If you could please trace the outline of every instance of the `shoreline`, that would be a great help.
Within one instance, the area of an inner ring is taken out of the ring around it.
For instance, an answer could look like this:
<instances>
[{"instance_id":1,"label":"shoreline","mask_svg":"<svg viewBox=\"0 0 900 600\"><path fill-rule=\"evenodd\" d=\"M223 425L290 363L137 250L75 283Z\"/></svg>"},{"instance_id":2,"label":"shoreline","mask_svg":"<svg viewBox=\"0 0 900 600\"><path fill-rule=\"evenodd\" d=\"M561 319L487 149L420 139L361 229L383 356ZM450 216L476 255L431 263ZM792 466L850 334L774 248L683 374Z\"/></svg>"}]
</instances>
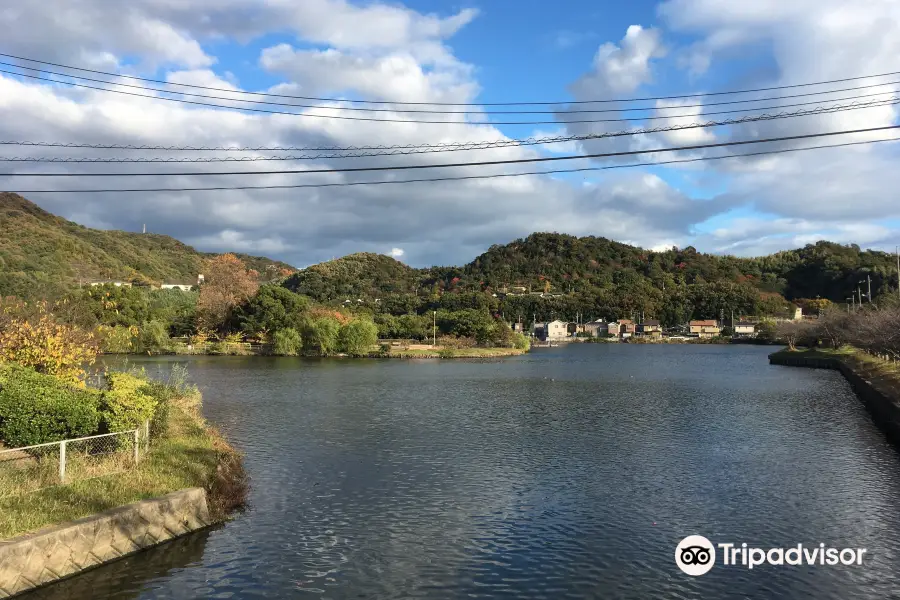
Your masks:
<instances>
[{"instance_id":1,"label":"shoreline","mask_svg":"<svg viewBox=\"0 0 900 600\"><path fill-rule=\"evenodd\" d=\"M873 420L894 444L900 446L900 375L894 371L898 368L887 361L865 354L858 350L834 351L812 349L804 351L784 349L769 355L770 364L781 366L835 370L839 371L849 383L857 396L863 403Z\"/></svg>"}]
</instances>

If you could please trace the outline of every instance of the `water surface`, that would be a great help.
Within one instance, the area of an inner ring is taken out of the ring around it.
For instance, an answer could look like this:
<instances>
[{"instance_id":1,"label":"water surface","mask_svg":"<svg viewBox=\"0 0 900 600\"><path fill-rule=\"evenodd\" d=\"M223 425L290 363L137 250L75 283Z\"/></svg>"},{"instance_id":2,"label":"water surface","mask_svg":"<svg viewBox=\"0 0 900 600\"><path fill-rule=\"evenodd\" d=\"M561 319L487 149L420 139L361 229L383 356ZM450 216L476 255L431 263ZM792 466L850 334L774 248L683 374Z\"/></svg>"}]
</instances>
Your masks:
<instances>
[{"instance_id":1,"label":"water surface","mask_svg":"<svg viewBox=\"0 0 900 600\"><path fill-rule=\"evenodd\" d=\"M80 598L86 585L100 598L650 598L778 597L883 598L900 590L896 559L900 548L900 460L839 373L769 366L764 346L652 346L623 344L562 346L498 361L321 360L205 357L143 360L149 371L174 361L184 363L205 394L205 413L245 455L253 486L250 511L226 525L39 591L29 598ZM801 543L868 548L862 567L719 567L696 579L682 574L673 563L676 543L689 534L765 548Z\"/></svg>"}]
</instances>

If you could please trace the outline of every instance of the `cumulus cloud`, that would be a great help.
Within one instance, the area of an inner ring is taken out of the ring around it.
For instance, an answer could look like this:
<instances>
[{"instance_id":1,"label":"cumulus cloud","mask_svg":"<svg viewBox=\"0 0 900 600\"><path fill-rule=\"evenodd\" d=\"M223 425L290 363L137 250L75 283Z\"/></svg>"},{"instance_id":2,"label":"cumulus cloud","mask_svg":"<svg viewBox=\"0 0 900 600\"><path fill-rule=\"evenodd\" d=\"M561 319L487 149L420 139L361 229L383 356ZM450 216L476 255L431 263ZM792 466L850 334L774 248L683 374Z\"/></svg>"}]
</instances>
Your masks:
<instances>
[{"instance_id":1,"label":"cumulus cloud","mask_svg":"<svg viewBox=\"0 0 900 600\"><path fill-rule=\"evenodd\" d=\"M166 233L210 251L232 250L274 255L298 266L356 251L385 252L416 265L466 262L490 246L541 230L613 237L656 248L688 244L741 251L796 242L800 236L827 232L881 242L892 234L874 221L896 213L885 190L896 189L889 148L712 163L695 168L698 177L713 176L719 192L701 201L667 183L667 178L635 170L556 179L532 176L450 182L322 188L119 194L31 194L44 208L89 225ZM63 0L48 0L0 10L9 52L233 90L248 89L219 60L215 48L261 39L264 47L248 61L280 81L269 90L277 93L417 102L476 102L480 91L476 66L457 59L448 40L478 15L474 9L430 15L395 4L338 0L135 0L112 12L105 0L82 0L76 9ZM485 123L477 108L447 124L377 123L319 118L341 103L320 103L299 116L257 114L185 105L29 81L0 76L0 138L130 144L227 146L349 146L498 140L506 137L499 128ZM720 53L767 41L780 71L760 85L842 77L849 73L886 71L897 51L896 9L886 2L873 3L873 17L852 17L859 30L845 31L837 25L847 12L837 0L819 2L805 14L784 1L761 11L745 3L674 0L662 6L660 27L630 26L619 41L603 43L570 90L576 101L628 96L655 84L656 70L671 54L666 28L696 39L689 51L715 69ZM210 171L238 165L240 171L293 170L531 158L551 152L633 150L817 128L895 122L894 108L879 109L729 130L689 130L544 147L511 147L477 151L315 161L180 164L178 172ZM24 177L0 181L5 189L57 189L101 187L189 187L213 185L286 185L511 173L532 169L515 165L398 172L197 177L185 176L52 180ZM753 206L794 227L780 237L760 229L732 227L727 235L696 234L696 224L740 206ZM645 124L638 114L631 123L573 123L578 104L558 112L562 134L602 133ZM660 100L643 112L677 125L695 119L704 108ZM171 165L115 165L124 172L175 170ZM387 104L383 118L410 118L400 106ZM66 165L78 173L113 169L108 165ZM19 148L19 154L48 155L47 149ZM839 58L819 62L834 47L843 48ZM109 156L110 152L83 150L81 156ZM20 166L22 174L51 167Z\"/></svg>"}]
</instances>

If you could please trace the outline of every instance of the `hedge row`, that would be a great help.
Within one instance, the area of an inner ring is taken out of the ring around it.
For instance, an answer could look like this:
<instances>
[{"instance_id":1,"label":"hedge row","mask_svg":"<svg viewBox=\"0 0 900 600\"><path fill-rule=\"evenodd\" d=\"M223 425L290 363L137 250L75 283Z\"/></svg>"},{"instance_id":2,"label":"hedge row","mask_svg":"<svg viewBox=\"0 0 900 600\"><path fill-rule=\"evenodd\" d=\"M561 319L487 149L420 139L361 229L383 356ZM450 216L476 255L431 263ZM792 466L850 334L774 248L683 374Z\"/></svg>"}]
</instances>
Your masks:
<instances>
[{"instance_id":1,"label":"hedge row","mask_svg":"<svg viewBox=\"0 0 900 600\"><path fill-rule=\"evenodd\" d=\"M154 386L145 380L126 373L112 373L108 375L106 389L76 388L52 376L41 374L29 368L10 363L0 363L0 442L9 447L28 446L103 433L130 430L153 418L158 403L154 395Z\"/></svg>"}]
</instances>

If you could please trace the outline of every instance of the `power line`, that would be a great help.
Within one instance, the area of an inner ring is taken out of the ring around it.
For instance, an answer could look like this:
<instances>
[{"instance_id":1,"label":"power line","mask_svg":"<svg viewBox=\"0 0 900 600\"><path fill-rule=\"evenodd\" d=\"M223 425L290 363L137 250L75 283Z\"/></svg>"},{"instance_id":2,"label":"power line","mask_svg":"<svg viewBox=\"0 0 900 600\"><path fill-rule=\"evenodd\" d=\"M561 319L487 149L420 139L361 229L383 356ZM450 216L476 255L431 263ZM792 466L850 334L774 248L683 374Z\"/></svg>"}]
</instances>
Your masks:
<instances>
[{"instance_id":1,"label":"power line","mask_svg":"<svg viewBox=\"0 0 900 600\"><path fill-rule=\"evenodd\" d=\"M495 174L446 177L405 180L387 180L310 184L294 184L251 186L231 186L127 189L83 189L61 190L9 190L10 193L27 194L50 193L96 193L129 192L168 192L289 189L337 187L371 185L402 184L491 179L526 176L572 173L675 164L779 154L829 148L844 147L885 142L900 141L900 137L870 140L804 147L762 151L740 154L700 157L664 161L590 167Z\"/></svg>"},{"instance_id":2,"label":"power line","mask_svg":"<svg viewBox=\"0 0 900 600\"><path fill-rule=\"evenodd\" d=\"M206 158L162 157L144 158L62 157L0 157L0 162L54 163L185 163L244 162L283 161L339 159L384 156L396 156L470 150L481 150L513 146L520 147L542 144L592 140L732 125L802 116L825 114L900 103L900 96L894 98L844 106L840 105L798 111L759 115L702 123L680 124L665 127L647 128L578 136L563 136L532 138L523 140L511 139L494 141L418 147L412 146L402 149L380 149L373 151L352 151L348 149L330 153L261 157L214 157ZM25 145L52 145L36 142L20 142ZM0 144L11 144L16 142L0 142Z\"/></svg>"},{"instance_id":3,"label":"power line","mask_svg":"<svg viewBox=\"0 0 900 600\"><path fill-rule=\"evenodd\" d=\"M491 121L479 122L463 120L459 121L412 119L392 119L303 113L239 106L233 106L158 96L101 87L69 81L62 81L40 76L0 69L0 73L4 73L59 84L124 95L184 104L268 114L288 115L301 117L372 122L458 125L531 125L629 122L637 120L648 121L668 119L693 118L724 114L742 113L810 105L822 102L821 100L793 103L771 106L708 112L689 115L662 115L641 117L610 119L581 119L514 121ZM881 92L873 94L835 99L831 101L841 101L867 97L874 95L882 95L891 92ZM241 102L241 100L228 100L234 102ZM320 109L328 107L316 107Z\"/></svg>"},{"instance_id":4,"label":"power line","mask_svg":"<svg viewBox=\"0 0 900 600\"><path fill-rule=\"evenodd\" d=\"M474 103L421 102L404 102L361 100L350 100L335 98L289 95L255 92L238 91L201 85L177 83L78 67L1 53L0 56L22 61L30 62L79 71L152 83L213 91L219 91L266 97L278 97L305 100L332 102L349 102L361 104L387 104L427 106L526 106L607 103L625 103L643 101L668 100L709 96L731 95L788 89L792 89L898 75L900 71L812 82L749 89L664 96L618 99L604 99L577 101L513 102ZM24 68L35 69L25 66L15 65Z\"/></svg>"},{"instance_id":5,"label":"power line","mask_svg":"<svg viewBox=\"0 0 900 600\"><path fill-rule=\"evenodd\" d=\"M592 158L605 158L690 150L695 150L763 143L788 141L899 129L900 125L890 125L869 128L765 138L753 140L743 140L702 144L647 150L636 150L547 157L455 163L386 166L347 167L323 169L255 171L136 173L0 173L0 177L133 177L150 176L155 177L168 176L271 175L297 175L414 170L438 168L454 168L552 162Z\"/></svg>"},{"instance_id":6,"label":"power line","mask_svg":"<svg viewBox=\"0 0 900 600\"><path fill-rule=\"evenodd\" d=\"M262 105L283 106L297 108L337 111L348 111L386 113L405 113L461 115L474 114L486 115L509 114L558 114L558 110L500 110L486 111L458 110L454 111L427 109L377 108L345 106L326 106L311 104L301 104L263 100L252 100L161 89L62 73L41 68L39 72L71 79L167 94L178 94L197 98ZM619 113L642 111L667 110L763 102L859 90L900 84L900 80L881 83L822 91L762 98L680 105L673 107L661 107L655 106L620 108L564 110L564 114ZM0 65L23 69L34 69L8 62L0 61ZM891 90L852 97L868 97L893 93ZM839 101L853 98L839 98L828 101ZM238 94L245 92L235 90L229 93ZM815 100L805 104L813 104L820 101Z\"/></svg>"},{"instance_id":7,"label":"power line","mask_svg":"<svg viewBox=\"0 0 900 600\"><path fill-rule=\"evenodd\" d=\"M185 151L256 152L266 151L273 152L290 151L313 152L354 152L366 150L381 150L434 149L441 152L446 151L490 148L512 146L523 146L592 140L618 136L642 133L652 133L694 127L694 123L674 126L615 132L591 133L576 135L532 137L517 139L488 140L473 142L446 142L398 145L326 146L267 146L245 147L209 146L171 146L151 145L56 142L17 140L0 140L0 146L7 145L72 149L150 150L181 152ZM897 101L896 97L860 103L854 102L843 105L836 105L792 112L784 112L745 117L739 119L705 123L709 126L743 123L752 120L764 120L795 116L802 116L878 106L882 103L893 104ZM705 116L701 114L692 117Z\"/></svg>"}]
</instances>

